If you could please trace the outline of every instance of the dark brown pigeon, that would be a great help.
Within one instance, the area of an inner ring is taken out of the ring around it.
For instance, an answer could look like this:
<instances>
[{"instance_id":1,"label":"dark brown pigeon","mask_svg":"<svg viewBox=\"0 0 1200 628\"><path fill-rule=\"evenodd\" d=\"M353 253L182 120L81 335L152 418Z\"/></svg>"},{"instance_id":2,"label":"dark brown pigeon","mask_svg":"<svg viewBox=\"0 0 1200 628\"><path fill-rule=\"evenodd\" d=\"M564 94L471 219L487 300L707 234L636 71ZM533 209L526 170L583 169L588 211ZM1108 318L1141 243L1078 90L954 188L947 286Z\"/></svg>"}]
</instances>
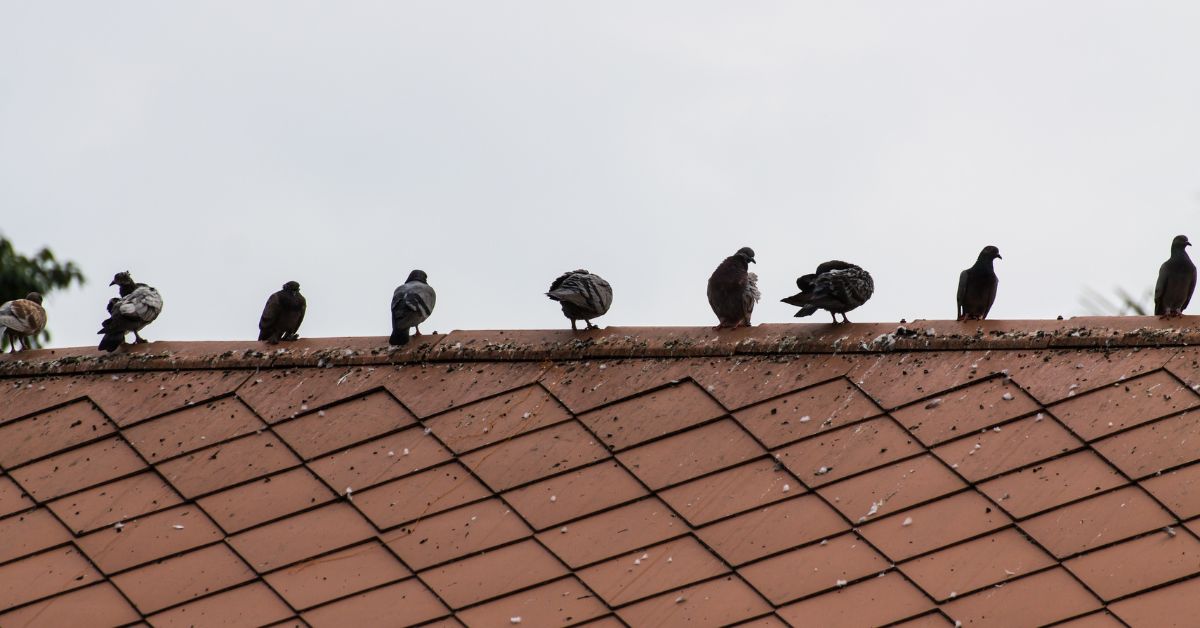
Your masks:
<instances>
[{"instance_id":1,"label":"dark brown pigeon","mask_svg":"<svg viewBox=\"0 0 1200 628\"><path fill-rule=\"evenodd\" d=\"M42 297L40 293L32 292L27 295L25 299L18 299L0 304L0 336L8 337L10 345L10 352L16 352L18 339L23 350L28 349L28 337L37 335L44 329L47 321L46 313L42 305Z\"/></svg>"},{"instance_id":2,"label":"dark brown pigeon","mask_svg":"<svg viewBox=\"0 0 1200 628\"><path fill-rule=\"evenodd\" d=\"M1002 259L997 247L989 245L982 249L974 265L960 273L957 294L957 320L981 320L986 318L994 302L997 293L998 279L992 266L995 259Z\"/></svg>"},{"instance_id":3,"label":"dark brown pigeon","mask_svg":"<svg viewBox=\"0 0 1200 628\"><path fill-rule=\"evenodd\" d=\"M163 300L156 289L145 284L134 282L128 271L116 274L110 284L119 286L120 298L110 300L107 307L110 317L104 321L98 334L104 334L98 349L105 351L113 351L123 344L127 333L133 332L137 343L149 342L139 336L139 331L157 318L163 306Z\"/></svg>"},{"instance_id":4,"label":"dark brown pigeon","mask_svg":"<svg viewBox=\"0 0 1200 628\"><path fill-rule=\"evenodd\" d=\"M282 289L272 294L267 301L259 322L260 333L258 339L274 345L281 340L289 341L298 340L298 330L304 318L306 310L306 299L300 294L298 282L290 281L283 285Z\"/></svg>"},{"instance_id":5,"label":"dark brown pigeon","mask_svg":"<svg viewBox=\"0 0 1200 628\"><path fill-rule=\"evenodd\" d=\"M814 273L801 276L797 280L797 285L801 292L780 301L802 308L794 316L801 317L809 316L819 309L824 309L830 312L834 323L839 323L835 314L842 313L844 323L849 322L846 313L860 306L870 298L874 290L873 280L868 272L856 265L838 260L831 260L819 265Z\"/></svg>"},{"instance_id":6,"label":"dark brown pigeon","mask_svg":"<svg viewBox=\"0 0 1200 628\"><path fill-rule=\"evenodd\" d=\"M1155 314L1162 317L1178 317L1189 304L1196 285L1197 275L1196 267L1186 252L1186 247L1191 245L1186 235L1178 235L1172 241L1170 258L1161 265L1154 295Z\"/></svg>"},{"instance_id":7,"label":"dark brown pigeon","mask_svg":"<svg viewBox=\"0 0 1200 628\"><path fill-rule=\"evenodd\" d=\"M751 316L755 303L760 299L760 293L757 287L757 276L753 273L748 272L748 263L756 263L754 251L748 247L743 247L719 264L708 281L707 294L710 305L718 318L719 324L716 329L751 326Z\"/></svg>"},{"instance_id":8,"label":"dark brown pigeon","mask_svg":"<svg viewBox=\"0 0 1200 628\"><path fill-rule=\"evenodd\" d=\"M578 269L564 274L555 279L545 296L560 303L563 313L571 322L573 330L577 330L576 320L585 320L587 330L597 328L590 320L606 314L611 305L613 295L611 286L606 280L583 269Z\"/></svg>"}]
</instances>

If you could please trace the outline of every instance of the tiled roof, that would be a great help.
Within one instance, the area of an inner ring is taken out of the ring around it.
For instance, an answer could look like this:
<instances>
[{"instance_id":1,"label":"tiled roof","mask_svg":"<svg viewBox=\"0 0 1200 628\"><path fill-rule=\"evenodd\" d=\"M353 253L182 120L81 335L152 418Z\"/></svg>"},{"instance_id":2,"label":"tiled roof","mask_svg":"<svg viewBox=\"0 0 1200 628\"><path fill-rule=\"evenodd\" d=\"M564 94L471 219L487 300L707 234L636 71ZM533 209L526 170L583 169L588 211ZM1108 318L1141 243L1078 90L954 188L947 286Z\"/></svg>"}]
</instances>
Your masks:
<instances>
[{"instance_id":1,"label":"tiled roof","mask_svg":"<svg viewBox=\"0 0 1200 628\"><path fill-rule=\"evenodd\" d=\"M1189 625L1200 610L1200 352L1197 328L1170 329L1154 318L890 325L766 325L747 330L617 328L581 333L550 331L464 332L418 338L407 350L389 351L380 338L306 340L270 348L260 343L154 343L104 357L88 349L33 351L0 360L0 626L124 625L553 625L954 626L1120 626Z\"/></svg>"}]
</instances>

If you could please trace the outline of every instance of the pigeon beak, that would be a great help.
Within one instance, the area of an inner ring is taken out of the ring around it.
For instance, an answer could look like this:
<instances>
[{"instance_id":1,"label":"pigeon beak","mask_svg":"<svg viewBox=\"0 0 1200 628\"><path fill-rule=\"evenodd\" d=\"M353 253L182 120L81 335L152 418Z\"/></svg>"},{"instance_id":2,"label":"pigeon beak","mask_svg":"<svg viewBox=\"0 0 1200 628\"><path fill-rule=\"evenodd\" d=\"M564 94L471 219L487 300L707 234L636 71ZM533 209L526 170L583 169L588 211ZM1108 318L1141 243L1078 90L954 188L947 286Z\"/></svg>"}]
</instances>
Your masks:
<instances>
[{"instance_id":1,"label":"pigeon beak","mask_svg":"<svg viewBox=\"0 0 1200 628\"><path fill-rule=\"evenodd\" d=\"M1003 259L1003 257L1001 255L997 254L997 259Z\"/></svg>"},{"instance_id":2,"label":"pigeon beak","mask_svg":"<svg viewBox=\"0 0 1200 628\"><path fill-rule=\"evenodd\" d=\"M749 263L756 263L756 260L753 258L749 258Z\"/></svg>"},{"instance_id":3,"label":"pigeon beak","mask_svg":"<svg viewBox=\"0 0 1200 628\"><path fill-rule=\"evenodd\" d=\"M114 280L110 282L109 286L117 285L117 283L115 279Z\"/></svg>"}]
</instances>

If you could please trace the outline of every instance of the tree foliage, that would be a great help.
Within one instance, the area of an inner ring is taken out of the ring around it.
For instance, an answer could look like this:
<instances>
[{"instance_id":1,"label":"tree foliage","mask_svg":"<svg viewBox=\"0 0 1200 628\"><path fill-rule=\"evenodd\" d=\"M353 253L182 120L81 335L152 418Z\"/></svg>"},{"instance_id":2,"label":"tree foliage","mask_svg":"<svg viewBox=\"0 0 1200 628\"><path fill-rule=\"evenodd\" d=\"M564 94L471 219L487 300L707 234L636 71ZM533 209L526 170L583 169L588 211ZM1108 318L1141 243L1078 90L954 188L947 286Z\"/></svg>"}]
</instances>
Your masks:
<instances>
[{"instance_id":1,"label":"tree foliage","mask_svg":"<svg viewBox=\"0 0 1200 628\"><path fill-rule=\"evenodd\" d=\"M72 261L60 262L49 248L44 248L32 256L28 257L17 252L8 238L0 237L0 303L15 299L24 298L29 292L38 292L45 296L51 292L68 288L74 283L81 285L86 281L81 270ZM43 331L38 338L31 339L33 345L41 346L50 339L49 331ZM6 347L6 343L0 339L0 348Z\"/></svg>"}]
</instances>

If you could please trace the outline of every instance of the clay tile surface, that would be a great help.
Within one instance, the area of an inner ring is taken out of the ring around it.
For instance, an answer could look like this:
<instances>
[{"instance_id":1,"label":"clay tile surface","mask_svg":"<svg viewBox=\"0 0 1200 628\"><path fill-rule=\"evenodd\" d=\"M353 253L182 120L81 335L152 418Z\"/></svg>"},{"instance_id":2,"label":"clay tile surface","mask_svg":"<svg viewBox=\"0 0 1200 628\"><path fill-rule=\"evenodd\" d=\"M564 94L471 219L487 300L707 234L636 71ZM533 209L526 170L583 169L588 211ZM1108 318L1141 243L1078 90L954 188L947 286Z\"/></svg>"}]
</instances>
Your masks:
<instances>
[{"instance_id":1,"label":"clay tile surface","mask_svg":"<svg viewBox=\"0 0 1200 628\"><path fill-rule=\"evenodd\" d=\"M1200 612L1200 452L1200 393L1200 320L1126 317L1036 321L920 321L909 324L771 324L728 332L696 328L613 328L589 331L464 331L421 337L402 350L389 349L379 337L307 339L268 351L256 342L155 342L101 357L91 348L38 350L0 357L0 539L0 625L309 626L679 625L963 626L1059 625L1081 627L1184 625Z\"/></svg>"}]
</instances>

